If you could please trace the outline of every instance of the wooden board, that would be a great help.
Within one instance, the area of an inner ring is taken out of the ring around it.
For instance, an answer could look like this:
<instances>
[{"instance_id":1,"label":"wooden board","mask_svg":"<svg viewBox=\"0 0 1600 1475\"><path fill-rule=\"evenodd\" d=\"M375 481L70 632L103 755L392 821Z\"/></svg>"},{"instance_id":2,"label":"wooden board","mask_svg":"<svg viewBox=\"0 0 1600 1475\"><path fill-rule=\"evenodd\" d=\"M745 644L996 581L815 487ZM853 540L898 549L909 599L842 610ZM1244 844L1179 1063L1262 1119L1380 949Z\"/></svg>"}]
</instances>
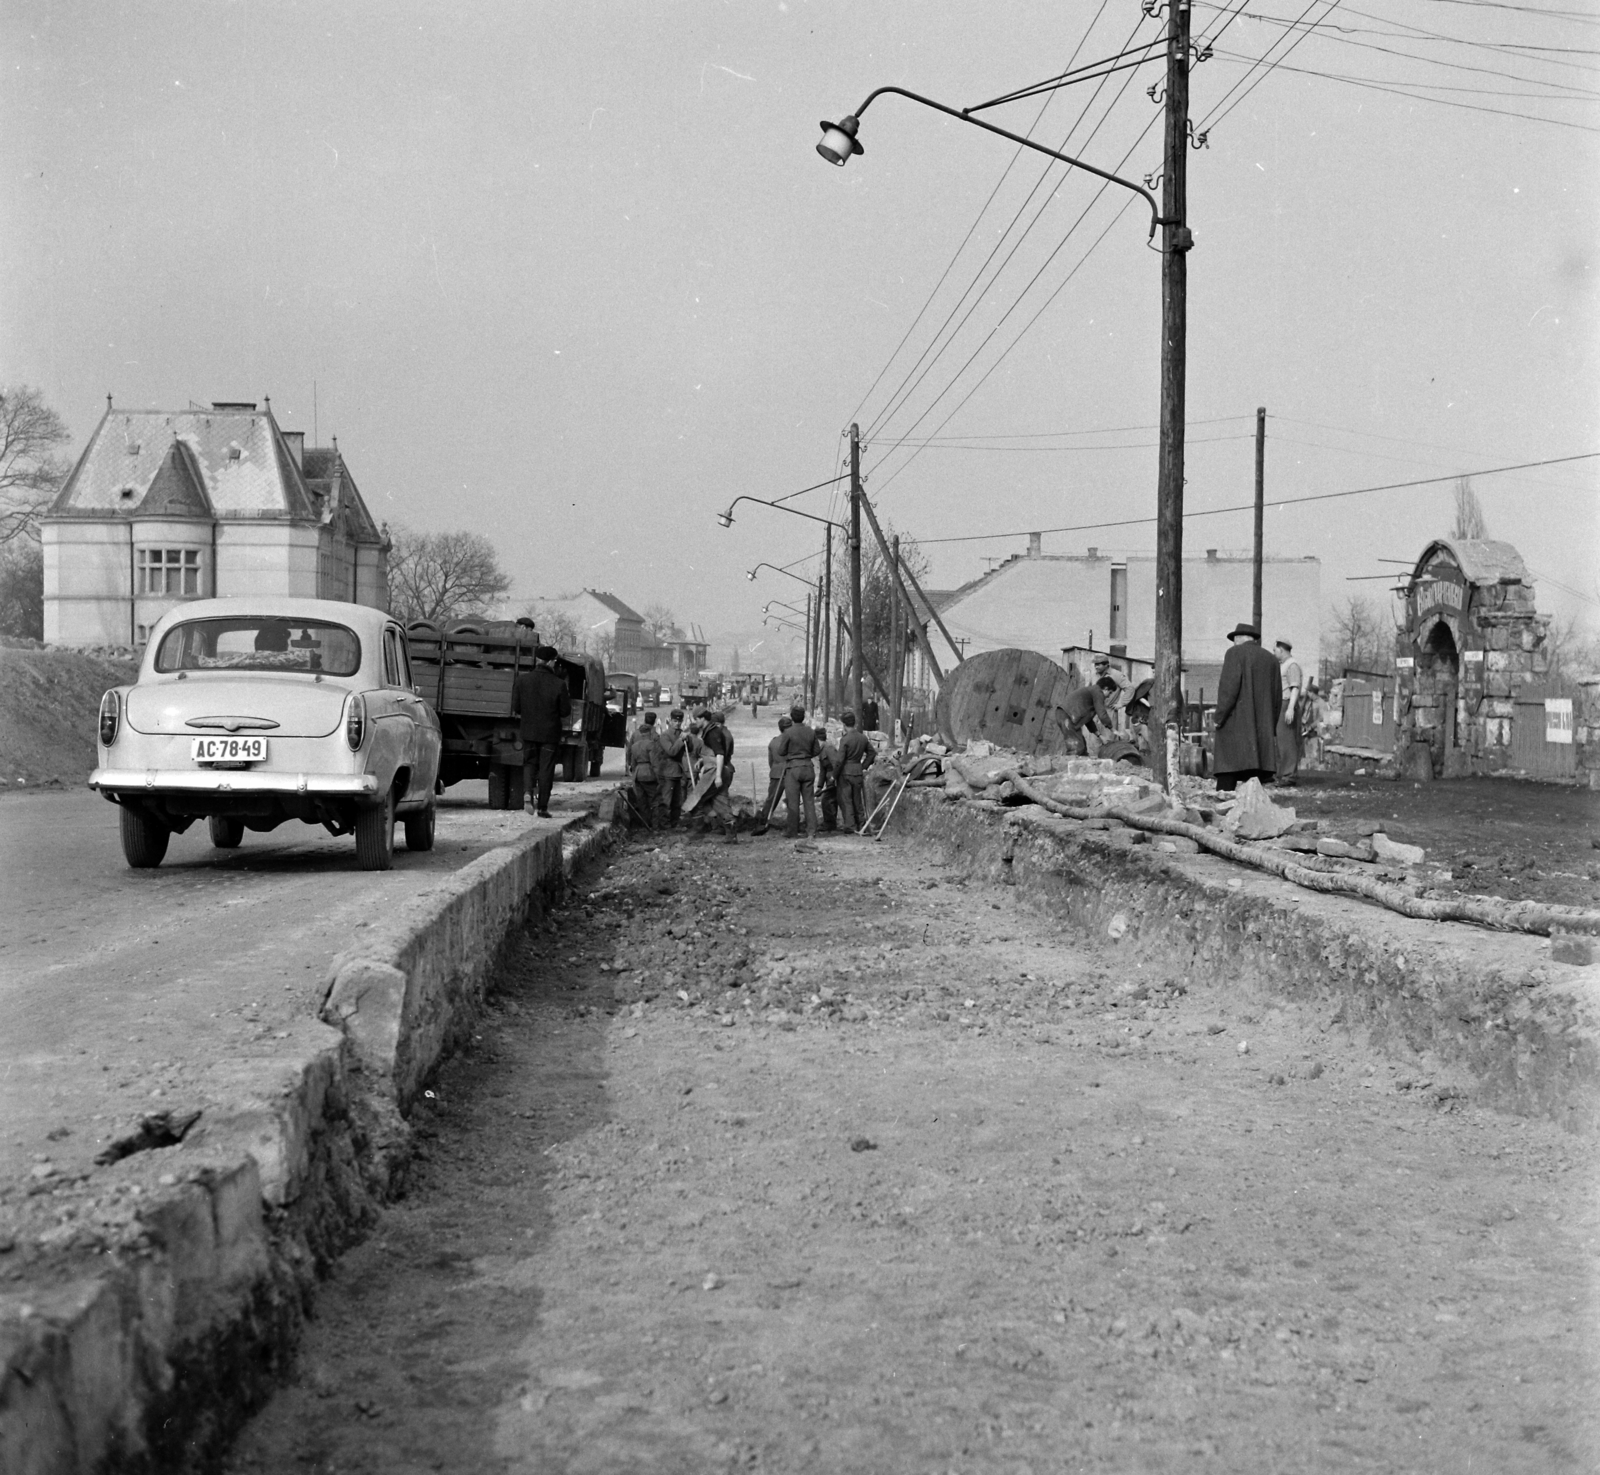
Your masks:
<instances>
[{"instance_id":1,"label":"wooden board","mask_svg":"<svg viewBox=\"0 0 1600 1475\"><path fill-rule=\"evenodd\" d=\"M935 713L941 736L948 745L960 749L970 740L986 740L1000 747L1037 755L1065 752L1068 745L1055 711L1062 707L1070 689L1068 674L1058 664L1038 652L1014 648L979 653L962 662L942 685Z\"/></svg>"}]
</instances>

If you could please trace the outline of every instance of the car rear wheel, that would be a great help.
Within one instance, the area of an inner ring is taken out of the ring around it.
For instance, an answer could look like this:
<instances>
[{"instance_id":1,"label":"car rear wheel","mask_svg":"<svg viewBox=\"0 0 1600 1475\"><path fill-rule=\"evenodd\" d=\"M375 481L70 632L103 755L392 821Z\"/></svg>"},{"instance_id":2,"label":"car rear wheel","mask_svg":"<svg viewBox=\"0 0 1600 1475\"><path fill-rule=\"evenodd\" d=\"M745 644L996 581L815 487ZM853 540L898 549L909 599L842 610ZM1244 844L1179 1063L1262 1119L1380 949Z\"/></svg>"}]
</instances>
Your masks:
<instances>
[{"instance_id":1,"label":"car rear wheel","mask_svg":"<svg viewBox=\"0 0 1600 1475\"><path fill-rule=\"evenodd\" d=\"M171 832L166 825L138 810L123 805L120 812L120 829L122 846L127 864L133 868L153 868L159 866L167 850Z\"/></svg>"},{"instance_id":2,"label":"car rear wheel","mask_svg":"<svg viewBox=\"0 0 1600 1475\"><path fill-rule=\"evenodd\" d=\"M394 849L393 836L395 820L394 799L392 792L385 795L380 805L358 812L355 825L355 835L358 864L364 870L379 871L391 869Z\"/></svg>"},{"instance_id":3,"label":"car rear wheel","mask_svg":"<svg viewBox=\"0 0 1600 1475\"><path fill-rule=\"evenodd\" d=\"M238 848L242 842L245 827L242 820L225 816L215 815L208 818L208 828L211 841L214 847L222 849L231 849Z\"/></svg>"},{"instance_id":4,"label":"car rear wheel","mask_svg":"<svg viewBox=\"0 0 1600 1475\"><path fill-rule=\"evenodd\" d=\"M435 826L435 806L429 805L426 809L403 816L405 843L408 850L418 852L431 850L434 844Z\"/></svg>"}]
</instances>

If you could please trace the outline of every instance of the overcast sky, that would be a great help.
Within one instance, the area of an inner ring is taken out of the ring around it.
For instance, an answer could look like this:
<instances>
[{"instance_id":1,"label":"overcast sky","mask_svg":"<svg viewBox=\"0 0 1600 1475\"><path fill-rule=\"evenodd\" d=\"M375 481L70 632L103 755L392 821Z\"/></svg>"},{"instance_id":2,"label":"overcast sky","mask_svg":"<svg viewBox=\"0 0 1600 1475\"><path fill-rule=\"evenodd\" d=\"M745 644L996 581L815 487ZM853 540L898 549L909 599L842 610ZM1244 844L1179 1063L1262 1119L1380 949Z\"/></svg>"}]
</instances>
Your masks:
<instances>
[{"instance_id":1,"label":"overcast sky","mask_svg":"<svg viewBox=\"0 0 1600 1475\"><path fill-rule=\"evenodd\" d=\"M923 540L1006 532L998 541L928 543L934 585L952 586L1026 545L1026 531L1154 515L1160 266L1138 198L1060 169L1036 194L1043 159L896 97L878 100L862 121L865 156L834 170L813 152L818 128L888 82L964 107L1159 35L1133 2L965 3L399 3L34 3L11 0L0 14L8 82L0 94L2 378L37 385L70 424L76 455L104 409L270 397L280 424L338 440L376 517L426 528L470 527L492 536L521 596L593 585L724 632L758 627L762 602L805 592L752 564L798 560L817 546L817 525L746 504L727 532L713 518L738 493L775 497L838 474L852 417L868 436L869 490L886 521ZM1255 406L1268 408L1267 495L1307 496L1600 451L1596 260L1600 150L1600 9L1449 0L1267 6L1252 0L1192 79L1196 122L1231 106L1190 159L1189 513L1250 500ZM1537 575L1541 608L1599 624L1597 460L1474 479L1493 536L1513 541ZM1324 604L1386 586L1344 581L1414 556L1451 522L1450 482L1269 511L1268 553L1322 558ZM1136 179L1160 165L1158 63L985 114ZM1048 534L1046 552L1152 549L1147 525ZM1249 514L1190 518L1187 549L1249 547ZM1286 55L1286 23L1327 21ZM1222 13L1197 7L1195 34L1216 32ZM1281 66L1245 71L1275 43ZM794 504L825 515L826 491Z\"/></svg>"}]
</instances>

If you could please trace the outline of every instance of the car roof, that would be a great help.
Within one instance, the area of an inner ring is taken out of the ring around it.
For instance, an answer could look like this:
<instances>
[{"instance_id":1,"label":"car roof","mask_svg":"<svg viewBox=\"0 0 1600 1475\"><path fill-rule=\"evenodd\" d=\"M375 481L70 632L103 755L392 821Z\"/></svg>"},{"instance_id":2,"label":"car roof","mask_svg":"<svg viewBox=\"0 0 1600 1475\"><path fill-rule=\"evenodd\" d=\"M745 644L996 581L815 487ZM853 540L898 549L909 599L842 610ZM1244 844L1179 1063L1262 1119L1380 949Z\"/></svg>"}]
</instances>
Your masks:
<instances>
[{"instance_id":1,"label":"car roof","mask_svg":"<svg viewBox=\"0 0 1600 1475\"><path fill-rule=\"evenodd\" d=\"M205 618L232 618L261 616L320 621L344 625L360 631L375 633L392 621L392 616L379 608L342 601L307 598L263 596L259 597L236 596L185 601L167 612L159 622L162 627L181 621Z\"/></svg>"}]
</instances>

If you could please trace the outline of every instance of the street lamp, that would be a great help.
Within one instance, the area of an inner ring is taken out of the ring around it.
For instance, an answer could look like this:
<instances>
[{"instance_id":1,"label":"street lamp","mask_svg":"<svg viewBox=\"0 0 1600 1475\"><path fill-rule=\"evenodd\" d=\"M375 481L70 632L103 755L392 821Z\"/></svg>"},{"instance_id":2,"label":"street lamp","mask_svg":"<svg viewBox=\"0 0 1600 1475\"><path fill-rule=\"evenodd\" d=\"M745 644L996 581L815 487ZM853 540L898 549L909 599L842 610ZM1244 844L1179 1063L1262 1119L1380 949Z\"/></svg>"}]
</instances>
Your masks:
<instances>
[{"instance_id":1,"label":"street lamp","mask_svg":"<svg viewBox=\"0 0 1600 1475\"><path fill-rule=\"evenodd\" d=\"M1157 496L1156 591L1152 709L1155 772L1165 785L1171 783L1178 721L1182 711L1181 645L1184 418L1186 383L1186 257L1194 242L1186 216L1191 0L1170 0L1166 47L1165 128L1161 207L1147 188L973 116L976 111L1012 99L1012 94L969 109L955 109L895 86L875 89L854 113L821 125L824 134L816 149L827 162L841 167L854 155L864 153L858 136L861 116L874 99L887 93L901 96L1124 188L1142 198L1150 209L1150 236L1163 226L1159 463Z\"/></svg>"},{"instance_id":2,"label":"street lamp","mask_svg":"<svg viewBox=\"0 0 1600 1475\"><path fill-rule=\"evenodd\" d=\"M812 586L812 581L800 575L794 574L789 568L772 565L768 562L762 561L746 573L747 580L755 581L758 571L764 567L785 575L803 583L809 590ZM807 555L808 559L816 555Z\"/></svg>"},{"instance_id":3,"label":"street lamp","mask_svg":"<svg viewBox=\"0 0 1600 1475\"><path fill-rule=\"evenodd\" d=\"M806 612L797 607L778 600L771 600L763 608L763 615L767 614L773 607L787 610L799 617L804 618Z\"/></svg>"},{"instance_id":4,"label":"street lamp","mask_svg":"<svg viewBox=\"0 0 1600 1475\"><path fill-rule=\"evenodd\" d=\"M813 521L823 523L831 527L840 527L844 525L827 518L782 505L780 502L766 500L747 495L740 495L733 500L725 511L716 514L716 519L722 527L729 528L734 524L733 510L741 502L748 501Z\"/></svg>"}]
</instances>

